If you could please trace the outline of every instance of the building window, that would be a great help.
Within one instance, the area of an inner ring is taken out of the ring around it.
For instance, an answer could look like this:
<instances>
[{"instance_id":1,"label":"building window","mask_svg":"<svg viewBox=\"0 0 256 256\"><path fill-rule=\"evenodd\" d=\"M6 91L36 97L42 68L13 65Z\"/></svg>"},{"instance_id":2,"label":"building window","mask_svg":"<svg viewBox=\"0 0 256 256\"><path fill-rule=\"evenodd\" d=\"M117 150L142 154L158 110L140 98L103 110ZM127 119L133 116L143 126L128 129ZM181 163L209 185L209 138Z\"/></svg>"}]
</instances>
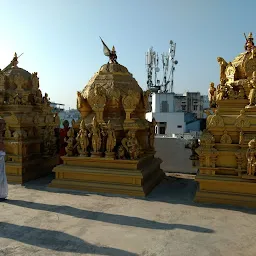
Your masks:
<instances>
[{"instance_id":1,"label":"building window","mask_svg":"<svg viewBox=\"0 0 256 256\"><path fill-rule=\"evenodd\" d=\"M182 111L186 111L186 105L182 105L182 107L181 105Z\"/></svg>"},{"instance_id":2,"label":"building window","mask_svg":"<svg viewBox=\"0 0 256 256\"><path fill-rule=\"evenodd\" d=\"M177 125L177 128L182 128L182 125Z\"/></svg>"},{"instance_id":3,"label":"building window","mask_svg":"<svg viewBox=\"0 0 256 256\"><path fill-rule=\"evenodd\" d=\"M169 105L167 101L162 101L161 103L161 107L160 112L169 112Z\"/></svg>"},{"instance_id":4,"label":"building window","mask_svg":"<svg viewBox=\"0 0 256 256\"><path fill-rule=\"evenodd\" d=\"M194 105L193 107L195 112L196 111L198 110L198 105Z\"/></svg>"}]
</instances>

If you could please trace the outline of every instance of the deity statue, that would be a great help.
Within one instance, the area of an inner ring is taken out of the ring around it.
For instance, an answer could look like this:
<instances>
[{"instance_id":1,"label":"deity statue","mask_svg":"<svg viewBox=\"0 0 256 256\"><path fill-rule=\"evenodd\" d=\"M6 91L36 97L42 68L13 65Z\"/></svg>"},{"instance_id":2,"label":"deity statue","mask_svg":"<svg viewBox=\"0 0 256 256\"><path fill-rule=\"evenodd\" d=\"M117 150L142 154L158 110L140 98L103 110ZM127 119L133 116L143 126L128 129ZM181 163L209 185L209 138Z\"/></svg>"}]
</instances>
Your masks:
<instances>
[{"instance_id":1,"label":"deity statue","mask_svg":"<svg viewBox=\"0 0 256 256\"><path fill-rule=\"evenodd\" d=\"M128 135L127 146L129 155L131 160L135 160L139 158L140 152L140 146L136 137L136 132L132 130L130 130L129 132L128 130Z\"/></svg>"},{"instance_id":2,"label":"deity statue","mask_svg":"<svg viewBox=\"0 0 256 256\"><path fill-rule=\"evenodd\" d=\"M125 147L124 149L123 145L120 145L118 148L118 154L117 152L118 158L119 159L125 159Z\"/></svg>"},{"instance_id":3,"label":"deity statue","mask_svg":"<svg viewBox=\"0 0 256 256\"><path fill-rule=\"evenodd\" d=\"M117 59L116 51L114 46L113 45L112 50L109 49L102 39L101 40L103 45L103 49L104 55L109 57L109 63L113 63L118 64Z\"/></svg>"},{"instance_id":4,"label":"deity statue","mask_svg":"<svg viewBox=\"0 0 256 256\"><path fill-rule=\"evenodd\" d=\"M151 149L154 149L155 131L155 127L157 124L156 120L154 119L156 118L153 118L151 123L149 125L149 145Z\"/></svg>"},{"instance_id":5,"label":"deity statue","mask_svg":"<svg viewBox=\"0 0 256 256\"><path fill-rule=\"evenodd\" d=\"M39 78L37 76L37 72L33 72L35 73L32 73L31 77L32 85L33 87L38 89L39 87Z\"/></svg>"},{"instance_id":6,"label":"deity statue","mask_svg":"<svg viewBox=\"0 0 256 256\"><path fill-rule=\"evenodd\" d=\"M51 100L48 98L48 94L46 92L45 95L43 98L43 104L47 106L48 105L51 103L49 101Z\"/></svg>"},{"instance_id":7,"label":"deity statue","mask_svg":"<svg viewBox=\"0 0 256 256\"><path fill-rule=\"evenodd\" d=\"M67 133L68 140L67 138L64 138L64 142L68 144L67 145L65 148L66 156L73 156L74 154L74 143L75 141L74 136L74 132L73 128L70 128Z\"/></svg>"},{"instance_id":8,"label":"deity statue","mask_svg":"<svg viewBox=\"0 0 256 256\"><path fill-rule=\"evenodd\" d=\"M226 78L225 71L227 66L227 62L221 57L218 57L217 60L220 66L220 81L223 80L227 79Z\"/></svg>"},{"instance_id":9,"label":"deity statue","mask_svg":"<svg viewBox=\"0 0 256 256\"><path fill-rule=\"evenodd\" d=\"M95 153L100 151L101 145L101 134L100 130L98 126L98 123L95 117L94 116L92 124L91 133L90 132L89 137L92 137L92 144L93 152L95 152Z\"/></svg>"},{"instance_id":10,"label":"deity statue","mask_svg":"<svg viewBox=\"0 0 256 256\"><path fill-rule=\"evenodd\" d=\"M238 92L237 99L245 99L245 95L246 97L245 92L244 88L240 88Z\"/></svg>"},{"instance_id":11,"label":"deity statue","mask_svg":"<svg viewBox=\"0 0 256 256\"><path fill-rule=\"evenodd\" d=\"M225 89L226 91L225 82L226 82L225 79L221 79L220 83L217 87L216 101L218 101L224 99L224 98L226 95Z\"/></svg>"},{"instance_id":12,"label":"deity statue","mask_svg":"<svg viewBox=\"0 0 256 256\"><path fill-rule=\"evenodd\" d=\"M256 140L254 139L250 141L249 140L248 147L249 147L246 154L247 162L248 160L247 167L247 174L250 175L254 176L255 174L256 158Z\"/></svg>"},{"instance_id":13,"label":"deity statue","mask_svg":"<svg viewBox=\"0 0 256 256\"><path fill-rule=\"evenodd\" d=\"M81 103L82 105L83 98L80 91L77 91L77 109L81 108Z\"/></svg>"},{"instance_id":14,"label":"deity statue","mask_svg":"<svg viewBox=\"0 0 256 256\"><path fill-rule=\"evenodd\" d=\"M215 107L216 105L216 87L215 89L214 84L212 81L210 84L210 87L208 91L208 98L210 103L210 107Z\"/></svg>"},{"instance_id":15,"label":"deity statue","mask_svg":"<svg viewBox=\"0 0 256 256\"><path fill-rule=\"evenodd\" d=\"M256 73L255 70L252 74L252 79L250 81L250 88L249 86L250 90L249 96L248 99L249 97L249 102L250 102L248 106L246 107L255 107L256 103Z\"/></svg>"},{"instance_id":16,"label":"deity statue","mask_svg":"<svg viewBox=\"0 0 256 256\"><path fill-rule=\"evenodd\" d=\"M109 119L107 126L107 136L106 151L107 153L111 153L116 145L116 141L115 130L114 130L110 121Z\"/></svg>"},{"instance_id":17,"label":"deity statue","mask_svg":"<svg viewBox=\"0 0 256 256\"><path fill-rule=\"evenodd\" d=\"M66 141L67 137L67 132L68 132L70 128L69 129L69 124L68 120L65 120L63 123L63 127L65 128L61 129L60 130L60 149L59 156L60 156L59 160L59 164L62 164L63 162L61 158L62 155L63 157L66 153L65 149L67 145Z\"/></svg>"},{"instance_id":18,"label":"deity statue","mask_svg":"<svg viewBox=\"0 0 256 256\"><path fill-rule=\"evenodd\" d=\"M89 144L88 134L86 129L84 121L82 120L80 124L80 129L76 138L76 140L78 143L77 148L78 152L80 155L81 156L87 155L87 148Z\"/></svg>"},{"instance_id":19,"label":"deity statue","mask_svg":"<svg viewBox=\"0 0 256 256\"><path fill-rule=\"evenodd\" d=\"M244 48L247 53L251 53L254 49L255 48L254 43L254 39L251 32L250 32L247 38L246 37L245 35L246 40Z\"/></svg>"}]
</instances>

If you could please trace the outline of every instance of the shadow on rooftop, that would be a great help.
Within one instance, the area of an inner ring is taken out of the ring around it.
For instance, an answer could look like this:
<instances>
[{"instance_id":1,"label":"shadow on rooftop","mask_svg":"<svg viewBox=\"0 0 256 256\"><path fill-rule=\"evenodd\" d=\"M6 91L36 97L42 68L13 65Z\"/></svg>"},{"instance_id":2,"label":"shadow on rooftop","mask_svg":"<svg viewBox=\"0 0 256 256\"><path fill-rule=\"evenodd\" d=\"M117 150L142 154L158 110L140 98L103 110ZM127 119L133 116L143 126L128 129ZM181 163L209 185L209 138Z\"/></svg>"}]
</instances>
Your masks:
<instances>
[{"instance_id":1,"label":"shadow on rooftop","mask_svg":"<svg viewBox=\"0 0 256 256\"><path fill-rule=\"evenodd\" d=\"M167 176L165 180L160 184L146 197L133 197L122 195L114 195L110 194L94 193L83 191L79 191L63 189L49 188L48 185L54 177L54 175L50 175L50 176L29 182L24 185L27 189L31 189L51 192L52 193L59 193L77 195L84 196L88 196L97 194L106 197L117 197L125 199L135 198L137 200L142 200L152 202L156 201L161 202L172 204L181 204L188 205L196 207L200 207L216 209L224 209L234 211L238 211L250 214L256 214L256 209L244 207L240 207L218 204L203 204L194 202L194 198L197 188L197 183L194 179L192 174L190 178L179 178L171 176Z\"/></svg>"},{"instance_id":2,"label":"shadow on rooftop","mask_svg":"<svg viewBox=\"0 0 256 256\"><path fill-rule=\"evenodd\" d=\"M106 213L87 210L75 208L70 206L63 206L46 204L26 201L18 200L8 200L3 202L7 203L6 204L18 206L26 208L52 212L59 214L68 215L76 218L87 219L102 222L126 226L158 230L166 230L181 229L195 232L208 233L213 233L214 231L210 229L197 226L180 224L171 224L158 222L145 219L138 217L133 217L115 214Z\"/></svg>"},{"instance_id":3,"label":"shadow on rooftop","mask_svg":"<svg viewBox=\"0 0 256 256\"><path fill-rule=\"evenodd\" d=\"M26 244L56 251L61 252L65 252L86 254L90 253L91 254L103 255L118 256L122 255L131 256L136 256L137 254L129 252L124 250L108 247L99 246L92 244L88 243L81 239L63 232L43 229L7 223L5 222L0 222L0 237L10 239Z\"/></svg>"}]
</instances>

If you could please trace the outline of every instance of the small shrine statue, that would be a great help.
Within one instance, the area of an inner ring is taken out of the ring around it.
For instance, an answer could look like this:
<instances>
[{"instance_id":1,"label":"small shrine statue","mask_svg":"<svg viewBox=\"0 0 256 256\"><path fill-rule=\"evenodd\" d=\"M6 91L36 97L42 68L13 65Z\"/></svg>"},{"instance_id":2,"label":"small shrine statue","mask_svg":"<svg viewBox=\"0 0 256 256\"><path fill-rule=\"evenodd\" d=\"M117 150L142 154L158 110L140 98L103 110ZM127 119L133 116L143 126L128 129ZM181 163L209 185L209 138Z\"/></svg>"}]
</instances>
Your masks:
<instances>
[{"instance_id":1,"label":"small shrine statue","mask_svg":"<svg viewBox=\"0 0 256 256\"><path fill-rule=\"evenodd\" d=\"M228 99L232 100L236 98L236 95L233 87L232 86L228 86L227 89L227 91Z\"/></svg>"},{"instance_id":2,"label":"small shrine statue","mask_svg":"<svg viewBox=\"0 0 256 256\"><path fill-rule=\"evenodd\" d=\"M68 139L65 138L64 140L67 144L66 148L65 146L66 156L73 156L74 154L74 143L75 141L74 136L74 132L73 128L70 128L67 133L67 135Z\"/></svg>"},{"instance_id":3,"label":"small shrine statue","mask_svg":"<svg viewBox=\"0 0 256 256\"><path fill-rule=\"evenodd\" d=\"M47 106L48 105L50 104L50 98L49 100L48 95L46 92L45 95L43 98L43 104Z\"/></svg>"},{"instance_id":4,"label":"small shrine statue","mask_svg":"<svg viewBox=\"0 0 256 256\"><path fill-rule=\"evenodd\" d=\"M107 153L111 153L116 145L116 141L115 130L114 130L110 121L109 119L107 126L107 136L106 151Z\"/></svg>"},{"instance_id":5,"label":"small shrine statue","mask_svg":"<svg viewBox=\"0 0 256 256\"><path fill-rule=\"evenodd\" d=\"M136 135L135 131L131 130L128 133L128 137L127 144L128 152L131 160L135 160L139 158L140 152L140 146L136 137Z\"/></svg>"},{"instance_id":6,"label":"small shrine statue","mask_svg":"<svg viewBox=\"0 0 256 256\"><path fill-rule=\"evenodd\" d=\"M87 155L87 148L89 144L88 134L86 129L84 121L82 120L80 124L80 129L78 134L76 138L77 142L78 142L77 149L80 156L84 156Z\"/></svg>"},{"instance_id":7,"label":"small shrine statue","mask_svg":"<svg viewBox=\"0 0 256 256\"><path fill-rule=\"evenodd\" d=\"M91 133L90 132L89 137L92 137L92 144L93 152L99 152L101 147L101 132L98 126L98 123L95 117L94 116L92 124Z\"/></svg>"},{"instance_id":8,"label":"small shrine statue","mask_svg":"<svg viewBox=\"0 0 256 256\"><path fill-rule=\"evenodd\" d=\"M151 123L149 125L149 147L152 149L154 149L155 133L155 127L157 123L155 119L156 118L153 118Z\"/></svg>"},{"instance_id":9,"label":"small shrine statue","mask_svg":"<svg viewBox=\"0 0 256 256\"><path fill-rule=\"evenodd\" d=\"M254 176L255 174L256 158L256 140L254 139L250 141L249 140L248 147L249 147L246 154L247 162L248 160L247 167L247 175L251 175Z\"/></svg>"},{"instance_id":10,"label":"small shrine statue","mask_svg":"<svg viewBox=\"0 0 256 256\"><path fill-rule=\"evenodd\" d=\"M210 87L208 91L208 98L210 103L210 107L215 107L216 105L216 87L215 89L214 84L212 81L210 84Z\"/></svg>"}]
</instances>

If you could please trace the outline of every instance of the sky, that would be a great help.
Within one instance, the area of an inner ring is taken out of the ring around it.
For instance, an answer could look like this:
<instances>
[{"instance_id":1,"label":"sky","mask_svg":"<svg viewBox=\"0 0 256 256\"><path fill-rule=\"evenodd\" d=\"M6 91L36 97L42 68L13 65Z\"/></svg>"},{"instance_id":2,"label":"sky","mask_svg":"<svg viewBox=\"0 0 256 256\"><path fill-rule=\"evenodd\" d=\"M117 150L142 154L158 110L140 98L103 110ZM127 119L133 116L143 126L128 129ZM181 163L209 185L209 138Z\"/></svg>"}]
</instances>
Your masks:
<instances>
[{"instance_id":1,"label":"sky","mask_svg":"<svg viewBox=\"0 0 256 256\"><path fill-rule=\"evenodd\" d=\"M0 68L2 69L10 63L15 52L19 54L24 53L20 58L18 66L31 72L38 72L41 90L48 93L51 101L65 104L65 108L76 108L76 92L82 90L89 80L108 59L103 53L103 48L99 36L101 36L110 49L113 44L116 49L119 63L127 67L142 88L146 89L147 74L145 64L145 53L151 46L160 54L168 51L170 39L176 43L176 58L178 62L174 76L174 92L198 91L206 95L210 82L219 83L219 65L216 59L219 55L228 62L242 52L245 41L243 33L252 32L256 37L255 19L256 1L224 0L84 0L0 0L0 22L1 26L0 47Z\"/></svg>"}]
</instances>

